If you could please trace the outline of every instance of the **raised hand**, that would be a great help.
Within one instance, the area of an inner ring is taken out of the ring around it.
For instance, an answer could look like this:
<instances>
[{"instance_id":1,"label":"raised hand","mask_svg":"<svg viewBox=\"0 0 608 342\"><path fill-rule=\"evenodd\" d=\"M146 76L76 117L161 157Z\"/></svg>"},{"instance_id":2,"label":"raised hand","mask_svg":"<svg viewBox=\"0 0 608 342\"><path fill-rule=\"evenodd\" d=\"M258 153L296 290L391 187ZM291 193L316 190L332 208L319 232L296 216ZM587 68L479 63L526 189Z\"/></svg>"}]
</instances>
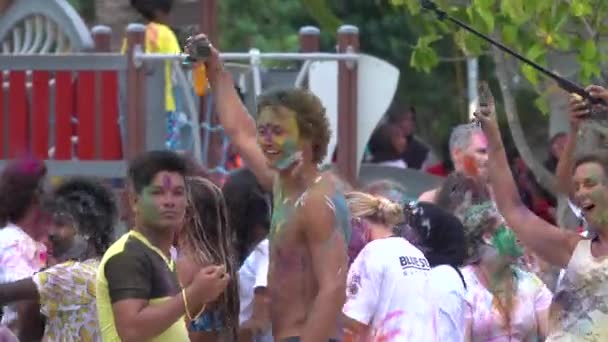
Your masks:
<instances>
[{"instance_id":1,"label":"raised hand","mask_svg":"<svg viewBox=\"0 0 608 342\"><path fill-rule=\"evenodd\" d=\"M195 275L193 280L189 287L190 293L202 304L210 303L219 297L225 290L230 280L230 276L226 272L225 266L208 266L203 268Z\"/></svg>"},{"instance_id":2,"label":"raised hand","mask_svg":"<svg viewBox=\"0 0 608 342\"><path fill-rule=\"evenodd\" d=\"M208 75L212 77L223 70L223 65L220 59L219 52L211 43L208 38L204 33L201 33L190 37L186 40L186 44L183 50L198 62L196 63L200 63L204 62L207 68ZM209 50L207 56L199 56L196 50L196 46L200 46L202 44L208 45Z\"/></svg>"},{"instance_id":3,"label":"raised hand","mask_svg":"<svg viewBox=\"0 0 608 342\"><path fill-rule=\"evenodd\" d=\"M581 121L589 117L591 113L590 107L588 101L581 96L577 94L571 94L569 101L569 118L570 124L573 130L577 130L580 126Z\"/></svg>"},{"instance_id":4,"label":"raised hand","mask_svg":"<svg viewBox=\"0 0 608 342\"><path fill-rule=\"evenodd\" d=\"M594 85L590 85L592 86L589 86L585 89L591 96L592 97L604 100L604 101L608 102L608 89L604 88L605 87Z\"/></svg>"},{"instance_id":5,"label":"raised hand","mask_svg":"<svg viewBox=\"0 0 608 342\"><path fill-rule=\"evenodd\" d=\"M488 112L483 112L478 110L473 114L476 122L478 122L489 140L493 140L500 139L500 133L498 124L496 120L495 115L491 115L485 114Z\"/></svg>"},{"instance_id":6,"label":"raised hand","mask_svg":"<svg viewBox=\"0 0 608 342\"><path fill-rule=\"evenodd\" d=\"M477 111L484 115L489 116L495 116L495 101L493 95L489 86L487 82L481 81L478 88L479 100L479 107Z\"/></svg>"},{"instance_id":7,"label":"raised hand","mask_svg":"<svg viewBox=\"0 0 608 342\"><path fill-rule=\"evenodd\" d=\"M608 107L603 104L592 104L587 100L577 94L571 94L569 101L569 118L572 129L578 130L581 122L586 119L592 119L597 118L606 119L600 114L608 112ZM608 90L600 86L592 85L585 89L592 97L603 100L608 103Z\"/></svg>"}]
</instances>

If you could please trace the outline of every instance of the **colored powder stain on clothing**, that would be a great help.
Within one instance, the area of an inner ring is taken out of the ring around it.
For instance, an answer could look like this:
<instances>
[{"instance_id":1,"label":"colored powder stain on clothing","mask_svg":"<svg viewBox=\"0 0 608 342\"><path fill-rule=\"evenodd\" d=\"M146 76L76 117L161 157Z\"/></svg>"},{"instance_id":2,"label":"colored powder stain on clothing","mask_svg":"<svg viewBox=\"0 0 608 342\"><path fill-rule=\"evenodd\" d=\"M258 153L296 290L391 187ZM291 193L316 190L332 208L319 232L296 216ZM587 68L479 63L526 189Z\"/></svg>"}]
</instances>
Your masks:
<instances>
[{"instance_id":1,"label":"colored powder stain on clothing","mask_svg":"<svg viewBox=\"0 0 608 342\"><path fill-rule=\"evenodd\" d=\"M401 334L401 329L396 328L389 330L380 332L379 334L372 337L374 342L387 342L394 341L396 337ZM399 318L405 315L405 313L402 309L398 311L395 311L388 314L379 324L380 328L386 325L391 321ZM385 330L381 328L380 330Z\"/></svg>"}]
</instances>

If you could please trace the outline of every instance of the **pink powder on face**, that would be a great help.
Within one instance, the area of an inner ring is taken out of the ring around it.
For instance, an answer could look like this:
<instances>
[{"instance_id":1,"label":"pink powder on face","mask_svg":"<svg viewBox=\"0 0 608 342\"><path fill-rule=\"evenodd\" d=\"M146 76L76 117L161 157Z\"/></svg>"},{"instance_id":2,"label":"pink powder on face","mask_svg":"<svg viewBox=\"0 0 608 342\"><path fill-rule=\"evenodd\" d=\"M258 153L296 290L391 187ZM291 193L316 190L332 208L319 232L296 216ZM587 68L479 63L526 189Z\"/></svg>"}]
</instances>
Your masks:
<instances>
[{"instance_id":1,"label":"pink powder on face","mask_svg":"<svg viewBox=\"0 0 608 342\"><path fill-rule=\"evenodd\" d=\"M39 257L39 261L40 259L41 264L46 265L48 260L48 255L46 251L42 251L44 252L40 252Z\"/></svg>"},{"instance_id":2,"label":"pink powder on face","mask_svg":"<svg viewBox=\"0 0 608 342\"><path fill-rule=\"evenodd\" d=\"M170 176L168 175L164 175L163 178L163 187L165 191L169 191L170 190L172 186L172 182Z\"/></svg>"}]
</instances>

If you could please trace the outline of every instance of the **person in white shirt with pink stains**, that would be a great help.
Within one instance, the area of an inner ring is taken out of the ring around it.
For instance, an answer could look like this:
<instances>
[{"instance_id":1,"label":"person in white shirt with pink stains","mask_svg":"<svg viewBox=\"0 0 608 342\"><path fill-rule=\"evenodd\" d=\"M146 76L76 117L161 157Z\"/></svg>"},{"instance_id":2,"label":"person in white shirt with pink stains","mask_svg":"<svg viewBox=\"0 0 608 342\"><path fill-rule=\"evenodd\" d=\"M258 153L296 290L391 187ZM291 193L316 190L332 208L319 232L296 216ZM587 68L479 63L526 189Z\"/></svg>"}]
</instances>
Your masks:
<instances>
[{"instance_id":1,"label":"person in white shirt with pink stains","mask_svg":"<svg viewBox=\"0 0 608 342\"><path fill-rule=\"evenodd\" d=\"M423 253L404 238L394 233L394 227L404 220L403 207L385 198L360 192L347 193L347 201L353 217L353 235L362 235L367 242L355 259L349 270L347 284L347 299L343 308L345 341L435 341L434 313L429 301L429 294L426 287L430 266Z\"/></svg>"},{"instance_id":2,"label":"person in white shirt with pink stains","mask_svg":"<svg viewBox=\"0 0 608 342\"><path fill-rule=\"evenodd\" d=\"M0 228L0 284L19 280L30 277L46 265L47 261L47 251L45 246L41 241L47 238L47 217L40 206L47 169L41 161L29 159L15 161L7 165L0 175L0 222L3 228ZM40 320L39 307L36 302L27 301L4 307L1 325L9 327L21 340L28 340L42 335L42 325ZM23 320L18 320L19 316L28 318Z\"/></svg>"}]
</instances>

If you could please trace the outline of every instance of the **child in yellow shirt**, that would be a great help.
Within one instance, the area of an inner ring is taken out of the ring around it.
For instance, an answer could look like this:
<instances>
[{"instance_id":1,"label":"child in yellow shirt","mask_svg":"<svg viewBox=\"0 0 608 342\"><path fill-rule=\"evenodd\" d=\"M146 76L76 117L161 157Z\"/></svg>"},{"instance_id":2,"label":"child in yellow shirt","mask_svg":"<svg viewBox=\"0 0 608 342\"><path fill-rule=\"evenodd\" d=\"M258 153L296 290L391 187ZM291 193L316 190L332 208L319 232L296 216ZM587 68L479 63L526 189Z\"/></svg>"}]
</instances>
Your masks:
<instances>
[{"instance_id":1,"label":"child in yellow shirt","mask_svg":"<svg viewBox=\"0 0 608 342\"><path fill-rule=\"evenodd\" d=\"M145 37L145 52L150 53L177 54L181 53L181 49L175 34L168 25L169 21L169 17L173 4L173 0L130 0L131 6L143 16L147 21ZM171 62L167 61L165 73L165 104L167 129L166 146L168 149L175 150L179 148L179 133L178 118L173 91L173 84L171 74ZM126 45L123 45L123 51L126 51Z\"/></svg>"}]
</instances>

